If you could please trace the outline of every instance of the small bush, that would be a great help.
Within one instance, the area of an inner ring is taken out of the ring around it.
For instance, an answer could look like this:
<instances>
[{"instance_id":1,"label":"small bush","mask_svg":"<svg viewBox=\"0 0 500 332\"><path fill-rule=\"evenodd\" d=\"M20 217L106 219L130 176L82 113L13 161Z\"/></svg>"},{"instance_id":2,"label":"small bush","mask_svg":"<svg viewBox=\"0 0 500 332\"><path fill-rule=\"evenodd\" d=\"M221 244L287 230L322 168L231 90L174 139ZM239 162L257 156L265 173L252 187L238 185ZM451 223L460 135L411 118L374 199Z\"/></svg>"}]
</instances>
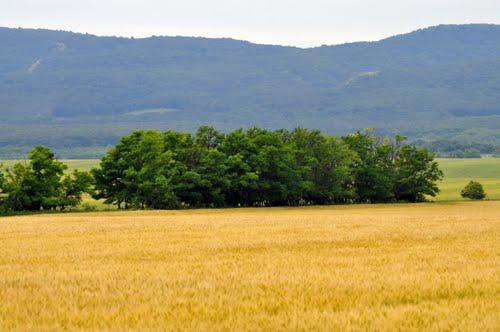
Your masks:
<instances>
[{"instance_id":1,"label":"small bush","mask_svg":"<svg viewBox=\"0 0 500 332\"><path fill-rule=\"evenodd\" d=\"M472 181L470 181L468 185L461 191L461 195L463 198L467 198L473 200L481 200L485 198L486 196L485 192L482 185L478 182Z\"/></svg>"}]
</instances>

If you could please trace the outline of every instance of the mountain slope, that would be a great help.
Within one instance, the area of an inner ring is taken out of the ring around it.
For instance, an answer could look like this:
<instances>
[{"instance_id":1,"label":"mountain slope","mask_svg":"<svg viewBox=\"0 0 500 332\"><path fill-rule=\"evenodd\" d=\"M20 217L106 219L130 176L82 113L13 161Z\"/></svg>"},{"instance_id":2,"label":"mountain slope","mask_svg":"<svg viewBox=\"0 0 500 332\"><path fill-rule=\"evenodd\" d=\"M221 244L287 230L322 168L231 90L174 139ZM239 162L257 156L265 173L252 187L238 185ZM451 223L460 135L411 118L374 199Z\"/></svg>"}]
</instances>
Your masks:
<instances>
[{"instance_id":1,"label":"mountain slope","mask_svg":"<svg viewBox=\"0 0 500 332\"><path fill-rule=\"evenodd\" d=\"M26 146L39 142L62 148L101 146L114 143L119 136L137 127L173 128L191 130L201 124L211 124L223 129L254 125L269 127L315 127L331 133L342 133L371 126L382 132L401 131L415 138L440 138L500 142L500 25L460 25L456 26L439 26L389 38L378 42L348 44L307 49L289 47L258 45L236 40L175 37L157 37L138 39L93 36L60 31L0 28L0 148Z\"/></svg>"}]
</instances>

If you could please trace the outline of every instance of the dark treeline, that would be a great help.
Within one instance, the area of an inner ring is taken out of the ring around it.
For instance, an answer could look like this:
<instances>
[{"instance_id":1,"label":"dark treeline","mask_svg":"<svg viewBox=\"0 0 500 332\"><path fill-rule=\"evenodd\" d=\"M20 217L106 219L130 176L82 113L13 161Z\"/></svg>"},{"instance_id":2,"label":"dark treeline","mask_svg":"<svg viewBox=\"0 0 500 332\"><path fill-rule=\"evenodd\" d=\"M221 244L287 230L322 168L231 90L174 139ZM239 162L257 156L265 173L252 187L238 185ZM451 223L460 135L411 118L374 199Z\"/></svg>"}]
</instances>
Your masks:
<instances>
[{"instance_id":1,"label":"dark treeline","mask_svg":"<svg viewBox=\"0 0 500 332\"><path fill-rule=\"evenodd\" d=\"M405 139L398 135L392 139L379 139L371 131L359 132L340 138L325 135L318 131L299 128L293 131L281 130L272 131L256 128L235 131L224 134L210 127L201 127L195 135L170 131L163 133L156 131L137 131L123 138L102 160L99 168L92 171L95 181L95 197L124 208L140 208L163 209L186 207L282 206L290 206L312 204L407 202L425 201L426 195L434 196L439 192L436 182L443 177L433 155L426 150L404 143Z\"/></svg>"},{"instance_id":2,"label":"dark treeline","mask_svg":"<svg viewBox=\"0 0 500 332\"><path fill-rule=\"evenodd\" d=\"M55 209L59 210L78 205L84 192L122 208L166 209L206 207L292 206L349 203L413 202L425 201L426 196L435 196L439 191L436 183L443 175L431 152L405 143L405 138L397 134L393 139L376 137L371 130L354 133L341 138L325 135L318 131L299 128L293 131L281 130L271 131L258 128L242 129L225 134L210 127L201 127L195 134L175 132L137 131L125 137L101 159L100 166L89 173L77 171L70 175L64 175L65 165L55 159L49 148L38 146L29 154L29 163L19 163L6 172L0 172L0 207L5 211L34 211Z\"/></svg>"},{"instance_id":3,"label":"dark treeline","mask_svg":"<svg viewBox=\"0 0 500 332\"><path fill-rule=\"evenodd\" d=\"M420 140L415 141L416 145L427 149L436 153L437 157L450 158L480 158L484 155L500 156L500 147L490 143L465 142L443 139L441 140L428 141Z\"/></svg>"}]
</instances>

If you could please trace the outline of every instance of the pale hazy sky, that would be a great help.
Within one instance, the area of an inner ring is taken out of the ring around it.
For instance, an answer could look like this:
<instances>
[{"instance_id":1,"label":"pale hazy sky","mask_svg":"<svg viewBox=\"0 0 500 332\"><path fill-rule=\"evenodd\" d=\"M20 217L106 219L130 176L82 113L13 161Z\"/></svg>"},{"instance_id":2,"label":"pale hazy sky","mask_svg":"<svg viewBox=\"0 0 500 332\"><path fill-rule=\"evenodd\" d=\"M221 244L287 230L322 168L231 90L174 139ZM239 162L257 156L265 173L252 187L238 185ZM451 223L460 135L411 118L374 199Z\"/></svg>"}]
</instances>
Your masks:
<instances>
[{"instance_id":1,"label":"pale hazy sky","mask_svg":"<svg viewBox=\"0 0 500 332\"><path fill-rule=\"evenodd\" d=\"M500 23L500 0L254 0L250 1L232 0L11 0L0 0L0 26L15 27L35 27L68 30L95 34L143 37L153 35L174 35L236 38L256 42L300 46L304 47L364 40L375 40L424 27L440 24L485 23Z\"/></svg>"}]
</instances>

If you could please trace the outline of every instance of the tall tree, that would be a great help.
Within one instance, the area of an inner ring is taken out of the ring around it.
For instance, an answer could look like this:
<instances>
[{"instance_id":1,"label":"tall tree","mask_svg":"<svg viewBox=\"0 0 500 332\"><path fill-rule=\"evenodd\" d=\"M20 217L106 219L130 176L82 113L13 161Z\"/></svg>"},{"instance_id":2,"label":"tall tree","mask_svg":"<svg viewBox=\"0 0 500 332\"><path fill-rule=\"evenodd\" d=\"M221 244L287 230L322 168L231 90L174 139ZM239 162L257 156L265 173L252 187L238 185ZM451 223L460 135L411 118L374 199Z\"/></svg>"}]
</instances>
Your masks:
<instances>
[{"instance_id":1,"label":"tall tree","mask_svg":"<svg viewBox=\"0 0 500 332\"><path fill-rule=\"evenodd\" d=\"M142 208L146 207L157 208L172 208L178 206L178 202L173 192L173 186L171 182L172 174L175 174L176 163L173 159L173 153L165 151L165 141L159 132L151 130L149 131L137 131L128 136L122 138L120 142L102 160L99 168L91 170L95 180L95 192L94 197L98 199L103 198L109 203L117 204L118 206Z\"/></svg>"},{"instance_id":2,"label":"tall tree","mask_svg":"<svg viewBox=\"0 0 500 332\"><path fill-rule=\"evenodd\" d=\"M228 186L225 191L226 203L231 206L251 206L257 199L257 190L259 181L259 177L252 161L252 157L256 154L257 148L254 143L242 129L228 133L225 137L220 147L220 151L226 156L226 175L228 182Z\"/></svg>"},{"instance_id":3,"label":"tall tree","mask_svg":"<svg viewBox=\"0 0 500 332\"><path fill-rule=\"evenodd\" d=\"M443 172L439 169L439 165L434 159L434 155L427 150L408 145L403 145L397 153L395 160L395 169L396 179L394 191L395 196L398 201L403 201L414 202L425 201L426 195L434 197L439 193L437 182L443 179Z\"/></svg>"},{"instance_id":4,"label":"tall tree","mask_svg":"<svg viewBox=\"0 0 500 332\"><path fill-rule=\"evenodd\" d=\"M343 140L356 155L353 165L354 181L354 185L356 201L366 203L388 202L394 198L393 187L391 152L391 147L385 142L380 142L378 138L374 135L372 130L366 130L364 133L357 132L343 138Z\"/></svg>"}]
</instances>

